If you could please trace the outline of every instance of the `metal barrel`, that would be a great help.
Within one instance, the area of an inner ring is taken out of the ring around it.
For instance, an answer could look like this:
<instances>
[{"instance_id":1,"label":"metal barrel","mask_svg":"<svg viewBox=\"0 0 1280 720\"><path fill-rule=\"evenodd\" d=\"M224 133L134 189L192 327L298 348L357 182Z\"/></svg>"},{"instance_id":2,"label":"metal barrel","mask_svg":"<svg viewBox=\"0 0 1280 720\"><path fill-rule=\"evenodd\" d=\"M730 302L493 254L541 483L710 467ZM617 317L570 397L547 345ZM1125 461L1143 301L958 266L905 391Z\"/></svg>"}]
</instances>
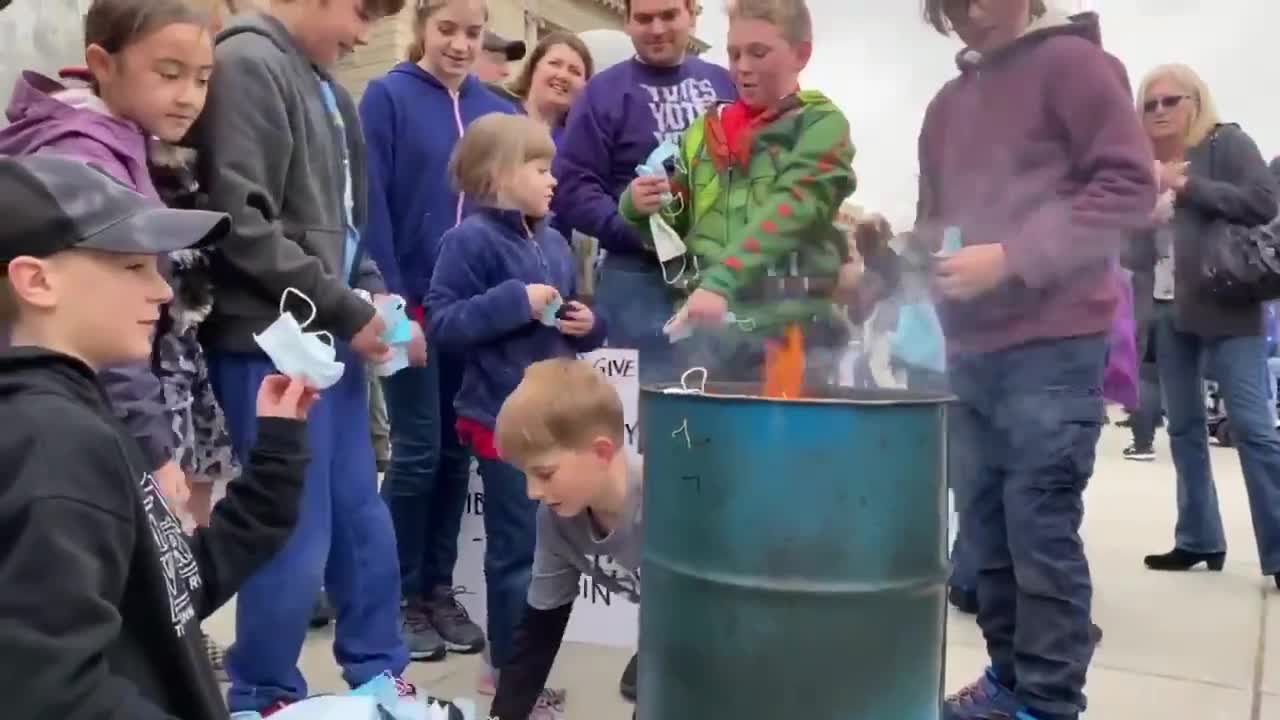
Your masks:
<instances>
[{"instance_id":1,"label":"metal barrel","mask_svg":"<svg viewBox=\"0 0 1280 720\"><path fill-rule=\"evenodd\" d=\"M948 509L945 470L945 395L907 391L830 388L817 399L771 400L755 396L757 385L710 384L703 393L670 392L664 387L643 388L640 414L644 441L644 517L637 712L641 720L938 720L943 679Z\"/></svg>"}]
</instances>

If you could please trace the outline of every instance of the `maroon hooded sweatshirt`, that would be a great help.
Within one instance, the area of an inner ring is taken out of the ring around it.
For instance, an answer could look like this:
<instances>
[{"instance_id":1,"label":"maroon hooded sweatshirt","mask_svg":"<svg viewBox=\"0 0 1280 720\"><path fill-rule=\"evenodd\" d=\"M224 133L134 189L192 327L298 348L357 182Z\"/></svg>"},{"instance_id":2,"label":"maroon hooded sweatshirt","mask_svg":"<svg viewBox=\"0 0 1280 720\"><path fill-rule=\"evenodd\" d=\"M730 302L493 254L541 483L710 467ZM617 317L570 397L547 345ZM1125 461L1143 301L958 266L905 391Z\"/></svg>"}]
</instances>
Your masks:
<instances>
[{"instance_id":1,"label":"maroon hooded sweatshirt","mask_svg":"<svg viewBox=\"0 0 1280 720\"><path fill-rule=\"evenodd\" d=\"M1119 253L1134 230L1146 226L1156 198L1152 153L1137 116L1124 65L1102 49L1097 16L1089 12L1069 18L1051 13L1037 20L1016 42L986 55L965 49L956 60L962 74L945 85L929 105L919 139L920 181L917 233L936 247L946 226L960 227L964 246L1001 242L1006 255L1009 276L999 287L970 301L943 300L938 304L950 354L999 351L1033 341L1108 333L1119 296L1114 267Z\"/></svg>"}]
</instances>

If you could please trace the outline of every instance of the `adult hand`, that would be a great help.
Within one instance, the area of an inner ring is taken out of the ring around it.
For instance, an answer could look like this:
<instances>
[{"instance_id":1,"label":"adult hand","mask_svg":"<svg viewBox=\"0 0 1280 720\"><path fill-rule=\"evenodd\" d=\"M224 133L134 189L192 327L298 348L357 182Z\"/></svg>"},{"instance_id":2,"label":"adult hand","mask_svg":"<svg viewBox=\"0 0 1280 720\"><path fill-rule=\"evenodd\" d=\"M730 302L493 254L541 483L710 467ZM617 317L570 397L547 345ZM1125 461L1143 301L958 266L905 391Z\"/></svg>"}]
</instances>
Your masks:
<instances>
[{"instance_id":1,"label":"adult hand","mask_svg":"<svg viewBox=\"0 0 1280 720\"><path fill-rule=\"evenodd\" d=\"M993 289L1003 281L1007 274L1007 262L1003 247L999 242L979 245L967 246L939 261L936 269L938 285L945 297L958 300L970 300Z\"/></svg>"},{"instance_id":2,"label":"adult hand","mask_svg":"<svg viewBox=\"0 0 1280 720\"><path fill-rule=\"evenodd\" d=\"M1188 180L1187 171L1189 162L1166 163L1157 161L1158 165L1157 175L1159 183L1160 192L1171 190L1178 194L1184 189Z\"/></svg>"},{"instance_id":3,"label":"adult hand","mask_svg":"<svg viewBox=\"0 0 1280 720\"><path fill-rule=\"evenodd\" d=\"M257 417L271 417L298 420L305 420L309 411L319 397L319 392L315 389L307 386L303 381L278 374L265 376L260 385L256 403Z\"/></svg>"},{"instance_id":4,"label":"adult hand","mask_svg":"<svg viewBox=\"0 0 1280 720\"><path fill-rule=\"evenodd\" d=\"M424 333L421 326L416 322L411 322L411 338L406 349L410 366L417 367L425 367L428 361L428 348Z\"/></svg>"},{"instance_id":5,"label":"adult hand","mask_svg":"<svg viewBox=\"0 0 1280 720\"><path fill-rule=\"evenodd\" d=\"M185 512L190 495L190 491L184 472L176 461L171 460L156 470L152 474L161 494L174 514Z\"/></svg>"},{"instance_id":6,"label":"adult hand","mask_svg":"<svg viewBox=\"0 0 1280 720\"><path fill-rule=\"evenodd\" d=\"M540 319L546 307L557 301L560 297L559 291L555 287L544 284L527 284L526 288L532 319Z\"/></svg>"},{"instance_id":7,"label":"adult hand","mask_svg":"<svg viewBox=\"0 0 1280 720\"><path fill-rule=\"evenodd\" d=\"M563 318L559 320L559 328L561 332L567 335L578 337L584 336L591 332L595 324L595 316L591 309L578 301L570 301L567 306Z\"/></svg>"},{"instance_id":8,"label":"adult hand","mask_svg":"<svg viewBox=\"0 0 1280 720\"><path fill-rule=\"evenodd\" d=\"M662 208L662 196L670 191L670 185L668 179L664 177L641 176L632 181L630 188L630 195L631 203L638 213L647 216L657 213Z\"/></svg>"},{"instance_id":9,"label":"adult hand","mask_svg":"<svg viewBox=\"0 0 1280 720\"><path fill-rule=\"evenodd\" d=\"M728 301L723 296L705 289L699 289L694 291L684 307L684 311L689 321L696 326L709 327L723 326L728 310Z\"/></svg>"}]
</instances>

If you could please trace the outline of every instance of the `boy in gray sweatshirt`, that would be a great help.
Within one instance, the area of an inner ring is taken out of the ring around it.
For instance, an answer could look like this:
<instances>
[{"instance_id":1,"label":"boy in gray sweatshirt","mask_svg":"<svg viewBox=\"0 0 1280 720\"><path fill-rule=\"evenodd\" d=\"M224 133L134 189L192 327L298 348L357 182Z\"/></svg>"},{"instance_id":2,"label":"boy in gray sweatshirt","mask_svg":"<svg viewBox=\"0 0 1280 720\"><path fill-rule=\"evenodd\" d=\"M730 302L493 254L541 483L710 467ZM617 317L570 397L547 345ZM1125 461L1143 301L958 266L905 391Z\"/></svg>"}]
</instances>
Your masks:
<instances>
[{"instance_id":1,"label":"boy in gray sweatshirt","mask_svg":"<svg viewBox=\"0 0 1280 720\"><path fill-rule=\"evenodd\" d=\"M273 0L267 13L241 17L218 36L207 107L193 133L200 159L200 178L213 208L231 214L235 227L213 255L214 310L201 330L212 379L238 454L245 458L254 435L254 391L274 365L254 338L289 311L307 331L331 334L337 361L346 367L312 410L307 430L314 455L308 467L299 525L285 548L241 588L237 608L237 641L227 656L230 710L269 712L307 696L306 683L296 665L318 591L324 586L337 609L335 656L352 688L386 672L399 679L409 660L399 634L399 580L393 528L385 505L378 496L369 426L364 365L386 360L385 328L371 300L386 291L377 267L362 253L359 232L365 221L365 149L355 105L327 70L345 53L366 42L373 20L400 12L405 0ZM400 681L403 702L418 702L415 689Z\"/></svg>"}]
</instances>

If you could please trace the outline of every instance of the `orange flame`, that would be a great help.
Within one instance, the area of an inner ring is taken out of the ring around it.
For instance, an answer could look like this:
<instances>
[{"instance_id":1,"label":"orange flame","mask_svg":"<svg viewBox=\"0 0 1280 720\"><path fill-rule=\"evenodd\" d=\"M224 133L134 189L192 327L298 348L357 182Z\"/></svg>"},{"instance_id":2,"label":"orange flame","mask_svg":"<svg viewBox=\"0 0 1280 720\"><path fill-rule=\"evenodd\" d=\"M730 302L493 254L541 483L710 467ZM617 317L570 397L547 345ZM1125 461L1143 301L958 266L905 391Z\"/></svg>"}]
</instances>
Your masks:
<instances>
[{"instance_id":1,"label":"orange flame","mask_svg":"<svg viewBox=\"0 0 1280 720\"><path fill-rule=\"evenodd\" d=\"M792 399L801 398L803 389L805 364L804 335L798 324L790 324L785 329L782 342L768 341L766 345L763 397L779 399Z\"/></svg>"}]
</instances>

